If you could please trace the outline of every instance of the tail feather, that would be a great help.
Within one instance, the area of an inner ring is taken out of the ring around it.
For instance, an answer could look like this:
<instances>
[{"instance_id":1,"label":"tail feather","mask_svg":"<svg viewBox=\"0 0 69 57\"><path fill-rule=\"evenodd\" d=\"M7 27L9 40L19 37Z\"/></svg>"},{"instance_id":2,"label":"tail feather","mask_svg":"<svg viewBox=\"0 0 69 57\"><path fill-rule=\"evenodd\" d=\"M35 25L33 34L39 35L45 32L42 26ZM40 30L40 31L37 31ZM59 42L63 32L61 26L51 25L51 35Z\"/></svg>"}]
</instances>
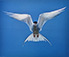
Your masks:
<instances>
[{"instance_id":1,"label":"tail feather","mask_svg":"<svg viewBox=\"0 0 69 57\"><path fill-rule=\"evenodd\" d=\"M28 41L38 42L41 41L46 41L51 45L52 45L49 40L40 34L39 33L39 37L38 38L36 34L34 38L33 36L33 32L24 42L24 43Z\"/></svg>"}]
</instances>

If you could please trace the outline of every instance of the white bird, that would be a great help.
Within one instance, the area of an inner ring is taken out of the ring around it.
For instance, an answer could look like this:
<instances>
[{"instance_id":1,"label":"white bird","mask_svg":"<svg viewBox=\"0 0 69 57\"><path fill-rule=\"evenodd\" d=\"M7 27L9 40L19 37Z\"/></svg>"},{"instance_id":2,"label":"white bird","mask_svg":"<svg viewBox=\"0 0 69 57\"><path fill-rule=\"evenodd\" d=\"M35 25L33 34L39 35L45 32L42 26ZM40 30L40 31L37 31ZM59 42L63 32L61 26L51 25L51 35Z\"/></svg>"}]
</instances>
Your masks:
<instances>
[{"instance_id":1,"label":"white bird","mask_svg":"<svg viewBox=\"0 0 69 57\"><path fill-rule=\"evenodd\" d=\"M28 37L24 42L28 41L32 41L36 42L41 41L49 41L47 42L51 45L50 41L39 33L42 29L42 26L49 20L58 15L62 12L63 12L63 10L67 7L62 8L51 12L49 12L43 13L39 15L39 17L38 22L35 21L34 23L32 20L31 15L27 14L20 14L8 12L4 11L5 13L11 17L12 17L20 21L22 21L26 23L29 27L30 29L33 33L29 36Z\"/></svg>"}]
</instances>

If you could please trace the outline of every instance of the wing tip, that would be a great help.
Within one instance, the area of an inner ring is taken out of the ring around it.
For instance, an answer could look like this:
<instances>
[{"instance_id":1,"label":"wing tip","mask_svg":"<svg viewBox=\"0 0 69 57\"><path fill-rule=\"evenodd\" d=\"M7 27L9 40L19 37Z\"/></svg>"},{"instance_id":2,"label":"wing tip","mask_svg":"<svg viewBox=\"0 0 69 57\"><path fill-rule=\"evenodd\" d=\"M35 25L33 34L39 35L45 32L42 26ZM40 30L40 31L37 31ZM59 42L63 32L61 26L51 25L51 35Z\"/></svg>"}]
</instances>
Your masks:
<instances>
[{"instance_id":1,"label":"wing tip","mask_svg":"<svg viewBox=\"0 0 69 57\"><path fill-rule=\"evenodd\" d=\"M12 12L2 11L8 15L12 15L13 13Z\"/></svg>"},{"instance_id":2,"label":"wing tip","mask_svg":"<svg viewBox=\"0 0 69 57\"><path fill-rule=\"evenodd\" d=\"M7 13L7 11L3 11L1 12Z\"/></svg>"},{"instance_id":3,"label":"wing tip","mask_svg":"<svg viewBox=\"0 0 69 57\"><path fill-rule=\"evenodd\" d=\"M63 10L66 9L66 6L62 8Z\"/></svg>"},{"instance_id":4,"label":"wing tip","mask_svg":"<svg viewBox=\"0 0 69 57\"><path fill-rule=\"evenodd\" d=\"M11 12L4 11L3 12L7 14Z\"/></svg>"},{"instance_id":5,"label":"wing tip","mask_svg":"<svg viewBox=\"0 0 69 57\"><path fill-rule=\"evenodd\" d=\"M57 10L58 12L62 12L67 8L65 7L62 8Z\"/></svg>"}]
</instances>

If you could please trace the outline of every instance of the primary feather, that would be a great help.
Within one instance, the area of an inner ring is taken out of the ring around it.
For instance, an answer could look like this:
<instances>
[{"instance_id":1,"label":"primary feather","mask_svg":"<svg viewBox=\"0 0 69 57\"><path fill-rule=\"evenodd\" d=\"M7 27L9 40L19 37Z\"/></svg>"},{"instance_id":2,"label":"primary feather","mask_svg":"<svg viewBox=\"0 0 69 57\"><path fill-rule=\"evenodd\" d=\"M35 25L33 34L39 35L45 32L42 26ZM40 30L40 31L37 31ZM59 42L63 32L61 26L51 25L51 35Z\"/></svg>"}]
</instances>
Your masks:
<instances>
[{"instance_id":1,"label":"primary feather","mask_svg":"<svg viewBox=\"0 0 69 57\"><path fill-rule=\"evenodd\" d=\"M32 28L33 22L31 16L28 14L20 14L8 12L4 11L5 13L11 17L12 17L20 21L22 21L26 23L29 27L32 32Z\"/></svg>"},{"instance_id":2,"label":"primary feather","mask_svg":"<svg viewBox=\"0 0 69 57\"><path fill-rule=\"evenodd\" d=\"M43 13L39 15L38 24L38 26L41 30L42 28L42 26L47 22L45 21L49 20L58 15L62 12L63 12L63 11L66 7L62 8L61 9L50 12Z\"/></svg>"}]
</instances>

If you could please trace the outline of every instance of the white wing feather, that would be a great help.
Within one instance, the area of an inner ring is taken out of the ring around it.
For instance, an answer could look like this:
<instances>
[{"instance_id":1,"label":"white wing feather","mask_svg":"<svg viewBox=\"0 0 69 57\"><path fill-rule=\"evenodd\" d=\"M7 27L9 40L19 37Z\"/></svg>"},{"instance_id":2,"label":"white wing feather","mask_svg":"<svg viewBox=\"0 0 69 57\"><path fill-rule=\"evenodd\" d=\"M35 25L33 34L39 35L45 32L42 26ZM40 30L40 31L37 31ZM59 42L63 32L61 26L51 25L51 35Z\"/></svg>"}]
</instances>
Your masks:
<instances>
[{"instance_id":1,"label":"white wing feather","mask_svg":"<svg viewBox=\"0 0 69 57\"><path fill-rule=\"evenodd\" d=\"M63 11L66 7L62 8L61 9L50 12L45 12L47 13L40 14L38 21L38 26L40 29L40 31L43 25L44 25L47 20L49 20L58 15L62 12L63 12Z\"/></svg>"},{"instance_id":2,"label":"white wing feather","mask_svg":"<svg viewBox=\"0 0 69 57\"><path fill-rule=\"evenodd\" d=\"M31 16L28 14L20 14L8 12L4 11L5 13L11 17L12 17L20 21L22 21L26 23L29 27L30 29L30 31L33 24L33 22Z\"/></svg>"}]
</instances>

